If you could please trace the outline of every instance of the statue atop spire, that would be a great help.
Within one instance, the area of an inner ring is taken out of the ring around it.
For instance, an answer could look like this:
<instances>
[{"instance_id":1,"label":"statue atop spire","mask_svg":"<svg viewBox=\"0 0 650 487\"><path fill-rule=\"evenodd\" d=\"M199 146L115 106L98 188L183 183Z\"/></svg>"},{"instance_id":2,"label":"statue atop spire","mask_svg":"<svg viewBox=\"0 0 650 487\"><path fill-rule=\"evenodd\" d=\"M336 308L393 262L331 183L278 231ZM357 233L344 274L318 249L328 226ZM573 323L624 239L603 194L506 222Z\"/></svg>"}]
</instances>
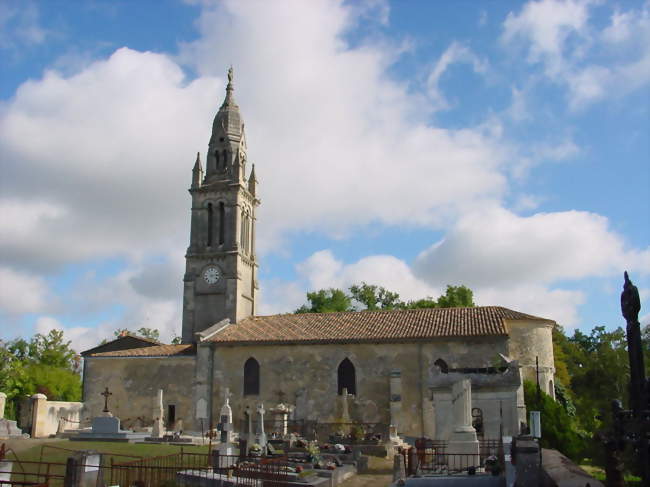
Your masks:
<instances>
[{"instance_id":1,"label":"statue atop spire","mask_svg":"<svg viewBox=\"0 0 650 487\"><path fill-rule=\"evenodd\" d=\"M231 65L227 73L228 81L226 89L226 96L223 103L222 107L232 106L231 105L236 107L236 103L234 102L233 93L234 89L233 84L233 79L234 71Z\"/></svg>"}]
</instances>

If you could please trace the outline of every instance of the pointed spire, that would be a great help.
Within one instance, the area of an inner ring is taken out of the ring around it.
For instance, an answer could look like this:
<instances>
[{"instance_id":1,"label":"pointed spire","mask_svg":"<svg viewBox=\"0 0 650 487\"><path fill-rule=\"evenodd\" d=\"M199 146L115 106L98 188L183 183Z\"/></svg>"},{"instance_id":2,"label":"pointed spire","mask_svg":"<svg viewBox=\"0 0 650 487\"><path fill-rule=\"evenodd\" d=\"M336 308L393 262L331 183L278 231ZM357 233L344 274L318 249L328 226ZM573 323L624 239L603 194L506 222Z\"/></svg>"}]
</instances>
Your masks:
<instances>
[{"instance_id":1,"label":"pointed spire","mask_svg":"<svg viewBox=\"0 0 650 487\"><path fill-rule=\"evenodd\" d=\"M233 95L234 88L233 85L233 68L234 67L230 66L227 76L228 76L228 81L226 89L226 96L222 105L222 107L233 105L236 106Z\"/></svg>"},{"instance_id":2,"label":"pointed spire","mask_svg":"<svg viewBox=\"0 0 650 487\"><path fill-rule=\"evenodd\" d=\"M256 194L256 190L257 182L255 172L255 166L253 163L250 175L248 181L248 190L254 197Z\"/></svg>"},{"instance_id":3,"label":"pointed spire","mask_svg":"<svg viewBox=\"0 0 650 487\"><path fill-rule=\"evenodd\" d=\"M201 186L203 177L203 171L199 153L198 151L196 159L195 164L192 171L192 188L197 188Z\"/></svg>"}]
</instances>

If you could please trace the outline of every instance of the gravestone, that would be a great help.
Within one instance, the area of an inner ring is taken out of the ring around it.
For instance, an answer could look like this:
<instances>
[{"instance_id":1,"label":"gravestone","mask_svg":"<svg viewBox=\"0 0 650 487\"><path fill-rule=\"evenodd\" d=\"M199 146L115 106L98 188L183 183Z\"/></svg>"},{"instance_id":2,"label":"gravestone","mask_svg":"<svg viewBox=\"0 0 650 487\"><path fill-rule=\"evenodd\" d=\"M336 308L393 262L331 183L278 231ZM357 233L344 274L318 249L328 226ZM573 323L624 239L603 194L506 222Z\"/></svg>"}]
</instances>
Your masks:
<instances>
[{"instance_id":1,"label":"gravestone","mask_svg":"<svg viewBox=\"0 0 650 487\"><path fill-rule=\"evenodd\" d=\"M452 402L454 427L448 443L449 463L450 469L455 469L480 466L479 445L475 429L472 425L471 381L468 379L464 379L457 382L452 385ZM454 454L461 455L463 456L454 456Z\"/></svg>"},{"instance_id":2,"label":"gravestone","mask_svg":"<svg viewBox=\"0 0 650 487\"><path fill-rule=\"evenodd\" d=\"M288 432L288 417L290 409L288 406L283 403L279 403L275 408L270 411L274 417L274 427L275 431L279 432L282 437L286 436Z\"/></svg>"},{"instance_id":3,"label":"gravestone","mask_svg":"<svg viewBox=\"0 0 650 487\"><path fill-rule=\"evenodd\" d=\"M220 417L219 428L221 432L220 443L217 449L219 453L219 468L228 468L235 464L237 459L235 456L234 437L234 429L232 419L232 411L229 402L229 389L226 387L224 395L224 403L220 411Z\"/></svg>"}]
</instances>

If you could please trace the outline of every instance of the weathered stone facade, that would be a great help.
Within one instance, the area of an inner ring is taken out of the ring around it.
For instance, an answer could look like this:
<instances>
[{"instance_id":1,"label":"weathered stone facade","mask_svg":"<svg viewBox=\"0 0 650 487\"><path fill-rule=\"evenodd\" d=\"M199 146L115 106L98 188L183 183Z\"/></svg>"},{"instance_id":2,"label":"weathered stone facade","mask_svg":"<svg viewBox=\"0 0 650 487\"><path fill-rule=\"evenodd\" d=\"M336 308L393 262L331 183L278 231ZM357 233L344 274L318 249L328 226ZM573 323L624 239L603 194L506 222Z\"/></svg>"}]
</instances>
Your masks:
<instances>
[{"instance_id":1,"label":"weathered stone facade","mask_svg":"<svg viewBox=\"0 0 650 487\"><path fill-rule=\"evenodd\" d=\"M292 418L336 423L342 416L341 388L353 393L348 402L351 421L392 424L401 435L448 439L451 429L451 385L462 378L471 379L473 407L480 412L485 437L517 433L520 421L525 420L521 377L535 380L538 374L544 389L553 395L553 353L551 335L553 322L500 307L300 315L255 316L257 293L255 245L255 209L259 203L254 168L246 179L246 143L242 118L232 96L232 76L230 72L226 98L216 116L207 154L205 176L198 156L194 167L190 192L192 199L190 244L187 251L183 307L183 345L151 345L125 350L121 344L111 344L85 353L84 386L85 416L98 415L103 406L102 390L111 389L110 410L126 424L152 424L151 404L159 389L163 390L163 410L183 421L184 429L198 432L216 423L226 387L231 393L230 404L235 422L243 419L246 406L254 410L260 402L270 409L280 402L291 405ZM245 363L252 360L255 377L245 377ZM346 373L339 370L345 361Z\"/></svg>"}]
</instances>

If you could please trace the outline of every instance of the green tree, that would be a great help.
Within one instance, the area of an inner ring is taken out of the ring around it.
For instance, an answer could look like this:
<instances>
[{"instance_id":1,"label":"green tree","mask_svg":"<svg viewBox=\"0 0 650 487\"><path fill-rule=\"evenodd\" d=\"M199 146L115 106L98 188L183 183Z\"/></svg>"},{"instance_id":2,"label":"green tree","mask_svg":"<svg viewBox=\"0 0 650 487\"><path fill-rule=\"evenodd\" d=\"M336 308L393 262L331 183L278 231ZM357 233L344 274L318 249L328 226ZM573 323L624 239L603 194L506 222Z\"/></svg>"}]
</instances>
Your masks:
<instances>
[{"instance_id":1,"label":"green tree","mask_svg":"<svg viewBox=\"0 0 650 487\"><path fill-rule=\"evenodd\" d=\"M400 301L398 293L389 291L383 287L375 285L370 285L363 281L361 285L354 285L349 288L352 299L358 302L364 306L366 310L391 309L402 307L403 303Z\"/></svg>"},{"instance_id":2,"label":"green tree","mask_svg":"<svg viewBox=\"0 0 650 487\"><path fill-rule=\"evenodd\" d=\"M51 330L47 335L36 334L28 341L22 338L6 343L0 341L0 389L7 394L8 403L7 416L15 419L16 403L19 398L39 392L46 394L50 400L78 401L81 397L81 379L78 373L80 361L79 357L70 346L70 342L64 341L62 330Z\"/></svg>"},{"instance_id":3,"label":"green tree","mask_svg":"<svg viewBox=\"0 0 650 487\"><path fill-rule=\"evenodd\" d=\"M542 447L547 448L557 449L568 457L577 462L581 460L585 452L586 442L586 436L580 433L574 420L559 402L555 401L543 391L538 391L536 385L529 381L524 381L524 399L528 411L540 411L541 415L542 436L541 441Z\"/></svg>"},{"instance_id":4,"label":"green tree","mask_svg":"<svg viewBox=\"0 0 650 487\"><path fill-rule=\"evenodd\" d=\"M401 301L398 293L390 291L383 287L362 282L361 284L352 285L349 289L350 293L346 294L343 290L332 288L307 293L308 304L302 306L294 312L299 313L331 312L355 310L353 303L359 303L356 309L363 310L415 309L422 308L449 307L474 307L473 292L465 286L448 286L445 294L439 297L437 301L431 297L405 302Z\"/></svg>"},{"instance_id":5,"label":"green tree","mask_svg":"<svg viewBox=\"0 0 650 487\"><path fill-rule=\"evenodd\" d=\"M437 307L445 308L456 307L474 307L475 305L473 301L473 294L472 290L465 286L454 286L448 285L445 294L439 297L437 303Z\"/></svg>"},{"instance_id":6,"label":"green tree","mask_svg":"<svg viewBox=\"0 0 650 487\"><path fill-rule=\"evenodd\" d=\"M349 311L353 310L351 298L343 291L339 289L331 288L329 289L306 293L310 305L303 305L294 312L298 313L317 313L332 312Z\"/></svg>"},{"instance_id":7,"label":"green tree","mask_svg":"<svg viewBox=\"0 0 650 487\"><path fill-rule=\"evenodd\" d=\"M143 327L142 327L137 330L137 334L141 336L142 337L155 340L159 340L159 336L160 334L158 329L154 329Z\"/></svg>"}]
</instances>

